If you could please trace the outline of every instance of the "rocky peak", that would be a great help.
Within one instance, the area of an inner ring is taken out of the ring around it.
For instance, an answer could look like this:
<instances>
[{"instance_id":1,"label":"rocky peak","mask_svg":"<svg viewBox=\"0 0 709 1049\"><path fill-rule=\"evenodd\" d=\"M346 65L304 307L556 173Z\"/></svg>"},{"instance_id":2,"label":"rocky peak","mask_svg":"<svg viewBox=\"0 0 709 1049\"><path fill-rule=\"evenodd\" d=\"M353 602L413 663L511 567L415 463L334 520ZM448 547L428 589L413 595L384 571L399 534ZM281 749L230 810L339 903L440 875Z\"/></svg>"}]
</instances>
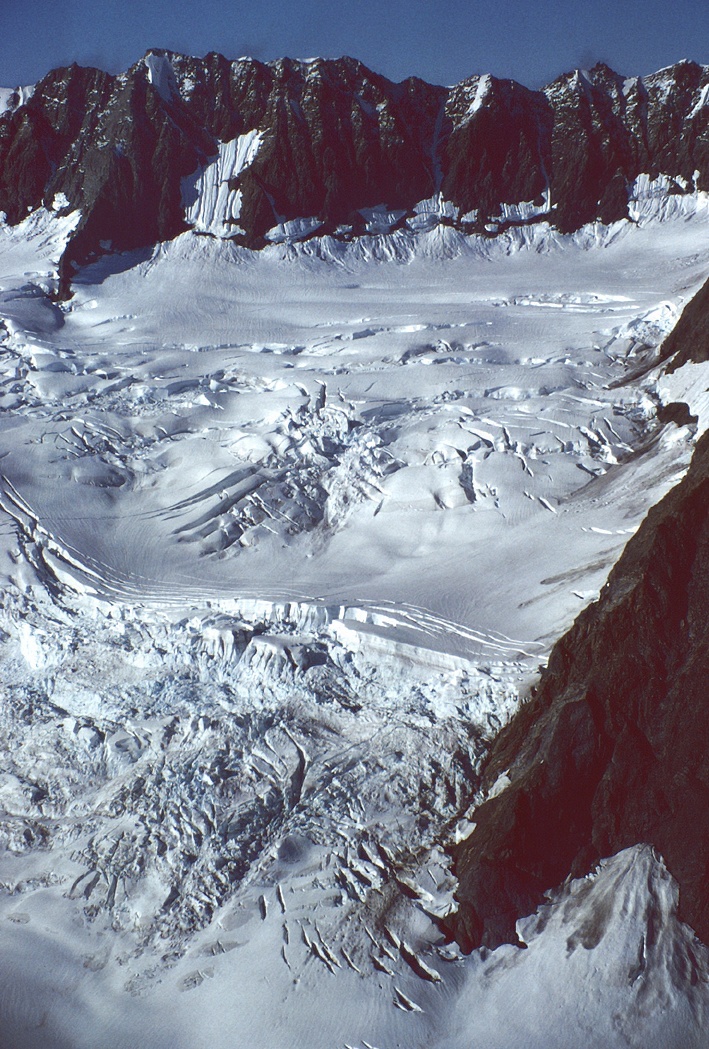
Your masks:
<instances>
[{"instance_id":1,"label":"rocky peak","mask_svg":"<svg viewBox=\"0 0 709 1049\"><path fill-rule=\"evenodd\" d=\"M264 244L270 230L289 226L353 237L370 228L362 215L378 207L393 215L412 216L414 205L438 194L451 206L441 210L440 222L458 222L463 230L493 235L507 223L548 220L567 232L596 219L609 222L628 216L629 189L640 174L675 176L679 192L709 185L709 69L686 61L649 77L626 80L604 65L563 75L541 92L487 75L472 76L449 90L412 78L396 85L352 58L264 63L248 58L232 61L214 52L200 59L154 48L124 74L116 76L74 65L50 72L31 93L20 94L0 115L0 208L14 224L61 193L82 216L64 258L65 285L74 268L104 250L127 250L171 238L189 228L183 179L195 179L220 156L221 146L258 132L258 147L229 179L230 192L240 193L238 221L222 224L224 233L255 249Z\"/></svg>"},{"instance_id":2,"label":"rocky peak","mask_svg":"<svg viewBox=\"0 0 709 1049\"><path fill-rule=\"evenodd\" d=\"M450 126L444 150L443 195L461 208L462 213L477 213L477 227L483 228L486 221L498 212L501 204L536 200L548 187L548 173L550 169L553 115L544 97L510 80L499 80L488 75L467 79L452 89L447 100L446 113Z\"/></svg>"}]
</instances>

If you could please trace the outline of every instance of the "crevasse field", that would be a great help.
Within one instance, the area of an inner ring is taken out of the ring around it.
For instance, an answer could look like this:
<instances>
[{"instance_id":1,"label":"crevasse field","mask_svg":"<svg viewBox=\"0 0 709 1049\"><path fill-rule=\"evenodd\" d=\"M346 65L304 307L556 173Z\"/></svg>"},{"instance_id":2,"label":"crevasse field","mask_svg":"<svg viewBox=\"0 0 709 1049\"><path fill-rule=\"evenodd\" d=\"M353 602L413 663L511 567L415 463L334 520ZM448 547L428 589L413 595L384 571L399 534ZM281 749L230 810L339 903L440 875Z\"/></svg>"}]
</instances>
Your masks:
<instances>
[{"instance_id":1,"label":"crevasse field","mask_svg":"<svg viewBox=\"0 0 709 1049\"><path fill-rule=\"evenodd\" d=\"M708 366L691 365L665 377L656 349L709 271L709 210L704 195L662 198L646 179L639 188L634 221L562 237L543 223L483 242L440 227L426 233L274 245L256 254L194 231L142 255L110 255L78 274L72 299L58 307L51 299L57 260L74 220L38 211L17 228L0 227L0 574L0 746L0 1047L14 1049L462 1049L705 1045L707 984L686 977L708 960L676 915L676 887L652 850L641 846L607 859L595 875L566 886L518 929L524 945L464 956L441 938L434 920L456 905L446 846L471 830L476 799L476 769L491 737L523 701L554 641L597 594L631 533L687 468L697 428L658 421L660 405L684 401L706 426Z\"/></svg>"}]
</instances>

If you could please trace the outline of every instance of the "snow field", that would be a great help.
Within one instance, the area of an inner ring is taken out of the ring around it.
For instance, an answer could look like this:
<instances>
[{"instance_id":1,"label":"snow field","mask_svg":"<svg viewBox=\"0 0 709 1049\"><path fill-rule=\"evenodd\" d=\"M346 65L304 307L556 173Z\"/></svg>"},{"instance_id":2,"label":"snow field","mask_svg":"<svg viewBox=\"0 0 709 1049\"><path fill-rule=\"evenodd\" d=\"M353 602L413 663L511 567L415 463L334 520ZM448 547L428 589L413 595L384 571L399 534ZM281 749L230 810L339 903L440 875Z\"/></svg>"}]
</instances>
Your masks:
<instances>
[{"instance_id":1,"label":"snow field","mask_svg":"<svg viewBox=\"0 0 709 1049\"><path fill-rule=\"evenodd\" d=\"M72 301L59 308L47 296L71 217L32 216L19 231L0 227L0 507L1 636L0 902L3 1036L12 1049L97 1049L370 1048L569 1045L579 1036L592 1046L703 1044L707 959L676 915L676 890L658 858L642 847L609 859L594 877L569 885L519 929L528 950L510 947L465 958L443 944L434 920L453 906L454 885L444 847L475 821L476 769L492 736L513 713L554 640L595 593L648 508L682 477L696 429L657 423L659 404L686 400L704 427L705 389L697 365L668 376L656 365L658 345L707 273L706 224L698 214L564 238L538 227L491 242L446 241L433 230L415 255L403 238L375 236L345 247L326 241L276 245L255 256L219 239L187 234L145 258L110 256L80 274Z\"/></svg>"}]
</instances>

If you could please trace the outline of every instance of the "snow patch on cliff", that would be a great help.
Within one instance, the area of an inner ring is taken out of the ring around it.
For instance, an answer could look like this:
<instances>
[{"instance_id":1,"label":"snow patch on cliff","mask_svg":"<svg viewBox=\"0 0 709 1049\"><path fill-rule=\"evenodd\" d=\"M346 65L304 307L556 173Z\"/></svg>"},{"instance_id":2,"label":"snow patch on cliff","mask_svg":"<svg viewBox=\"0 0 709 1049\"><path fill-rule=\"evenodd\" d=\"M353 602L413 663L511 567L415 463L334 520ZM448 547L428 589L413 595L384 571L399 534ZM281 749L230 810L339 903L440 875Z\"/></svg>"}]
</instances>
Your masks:
<instances>
[{"instance_id":1,"label":"snow patch on cliff","mask_svg":"<svg viewBox=\"0 0 709 1049\"><path fill-rule=\"evenodd\" d=\"M37 85L26 85L13 88L0 88L0 115L7 112L12 112L24 105L33 97Z\"/></svg>"},{"instance_id":2,"label":"snow patch on cliff","mask_svg":"<svg viewBox=\"0 0 709 1049\"><path fill-rule=\"evenodd\" d=\"M219 153L215 160L211 161L196 175L183 180L183 202L186 207L186 219L197 233L207 233L220 238L228 237L244 232L238 224L242 203L242 192L238 184L239 176L253 163L262 142L262 131L252 130L228 142L219 144Z\"/></svg>"},{"instance_id":3,"label":"snow patch on cliff","mask_svg":"<svg viewBox=\"0 0 709 1049\"><path fill-rule=\"evenodd\" d=\"M174 71L168 57L164 55L149 52L143 59L149 83L153 86L163 100L169 103L176 97L180 97Z\"/></svg>"},{"instance_id":4,"label":"snow patch on cliff","mask_svg":"<svg viewBox=\"0 0 709 1049\"><path fill-rule=\"evenodd\" d=\"M689 184L679 176L661 174L654 178L646 174L640 174L631 188L628 209L630 219L641 224L653 221L666 221L670 219L688 219L694 216L705 218L709 215L709 194L694 189L694 184Z\"/></svg>"}]
</instances>

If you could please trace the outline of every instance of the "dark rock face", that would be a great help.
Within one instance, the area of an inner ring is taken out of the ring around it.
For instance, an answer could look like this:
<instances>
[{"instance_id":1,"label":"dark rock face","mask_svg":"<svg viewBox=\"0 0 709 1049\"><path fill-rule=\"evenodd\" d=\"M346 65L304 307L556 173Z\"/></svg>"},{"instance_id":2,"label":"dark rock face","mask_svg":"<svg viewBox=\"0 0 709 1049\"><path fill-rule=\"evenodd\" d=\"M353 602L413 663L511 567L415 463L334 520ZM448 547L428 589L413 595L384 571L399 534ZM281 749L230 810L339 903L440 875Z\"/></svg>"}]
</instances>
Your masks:
<instances>
[{"instance_id":1,"label":"dark rock face","mask_svg":"<svg viewBox=\"0 0 709 1049\"><path fill-rule=\"evenodd\" d=\"M76 67L54 71L40 82L28 103L0 117L0 207L14 224L43 204L50 207L57 193L64 193L72 208L82 208L82 219L67 255L67 263L85 261L107 241L118 251L174 237L186 228L180 181L217 153L219 144L255 128L265 132L258 156L239 181L243 196L242 219L246 243L259 247L264 233L282 219L320 215L330 227L351 219L355 210L385 202L406 208L435 192L435 162L431 146L448 92L413 79L396 86L351 59L298 63L286 60L270 65L248 60L232 63L217 54L201 60L157 54L158 77L143 60L119 78Z\"/></svg>"},{"instance_id":2,"label":"dark rock face","mask_svg":"<svg viewBox=\"0 0 709 1049\"><path fill-rule=\"evenodd\" d=\"M623 90L624 80L605 66L599 64L589 75L579 72L561 77L544 91L554 114L550 169L553 174L554 199L558 200L557 223L562 231L571 231L583 223L599 218L607 223L627 216L627 186L632 177L631 173L644 171L641 142L642 130L640 125L634 126Z\"/></svg>"},{"instance_id":3,"label":"dark rock face","mask_svg":"<svg viewBox=\"0 0 709 1049\"><path fill-rule=\"evenodd\" d=\"M120 77L74 66L49 72L29 99L0 115L0 208L14 224L61 192L83 216L64 257L64 275L107 247L123 251L173 237L187 228L181 181L218 153L218 144L255 129L263 132L258 154L237 180L242 197L239 240L254 248L264 244L264 234L281 221L315 216L323 233L347 226L349 236L364 230L359 210L382 205L408 213L414 204L439 192L465 215L476 213L460 227L495 233L501 205L533 200L538 205L534 218L545 217L567 232L597 218L607 222L627 215L628 189L639 173L678 175L677 193L688 187L709 189L709 137L704 94L709 82L709 68L686 62L644 79L625 80L603 65L560 78L543 91L533 92L511 81L475 76L448 90L413 78L396 85L353 60L263 63L245 58L234 63L215 53L199 59L162 52L152 52Z\"/></svg>"},{"instance_id":4,"label":"dark rock face","mask_svg":"<svg viewBox=\"0 0 709 1049\"><path fill-rule=\"evenodd\" d=\"M444 197L459 206L464 214L477 209L482 224L497 213L501 204L540 199L547 188L548 173L551 169L551 144L553 128L553 113L544 95L539 92L533 92L512 81L501 81L488 76L469 78L452 89L446 107L446 113L451 126L444 149L444 173L441 188Z\"/></svg>"},{"instance_id":5,"label":"dark rock face","mask_svg":"<svg viewBox=\"0 0 709 1049\"><path fill-rule=\"evenodd\" d=\"M698 363L709 360L709 282L707 282L694 297L682 313L677 324L664 341L661 348L661 358L668 361L667 371L671 372L689 362Z\"/></svg>"},{"instance_id":6,"label":"dark rock face","mask_svg":"<svg viewBox=\"0 0 709 1049\"><path fill-rule=\"evenodd\" d=\"M709 943L709 435L705 435L697 446L688 475L651 513L628 545L597 602L584 612L555 647L537 692L494 742L483 775L488 790L505 771L511 784L476 810L474 833L455 851L461 909L450 921L449 931L465 949L515 940L515 919L532 912L548 891L568 877L587 873L598 859L640 842L655 845L680 885L680 915ZM708 284L686 309L675 332L674 345L709 321Z\"/></svg>"},{"instance_id":7,"label":"dark rock face","mask_svg":"<svg viewBox=\"0 0 709 1049\"><path fill-rule=\"evenodd\" d=\"M241 178L243 222L249 243L258 243L264 232L280 220L318 215L329 228L351 220L357 209L384 203L405 208L434 193L435 177L431 145L447 92L413 78L397 86L352 59L299 63L286 59L268 66L248 59L233 64L214 54L203 61L179 57L171 61L179 82L195 84L183 104L197 122L208 125L211 134L225 142L256 127L266 132L258 156Z\"/></svg>"}]
</instances>

